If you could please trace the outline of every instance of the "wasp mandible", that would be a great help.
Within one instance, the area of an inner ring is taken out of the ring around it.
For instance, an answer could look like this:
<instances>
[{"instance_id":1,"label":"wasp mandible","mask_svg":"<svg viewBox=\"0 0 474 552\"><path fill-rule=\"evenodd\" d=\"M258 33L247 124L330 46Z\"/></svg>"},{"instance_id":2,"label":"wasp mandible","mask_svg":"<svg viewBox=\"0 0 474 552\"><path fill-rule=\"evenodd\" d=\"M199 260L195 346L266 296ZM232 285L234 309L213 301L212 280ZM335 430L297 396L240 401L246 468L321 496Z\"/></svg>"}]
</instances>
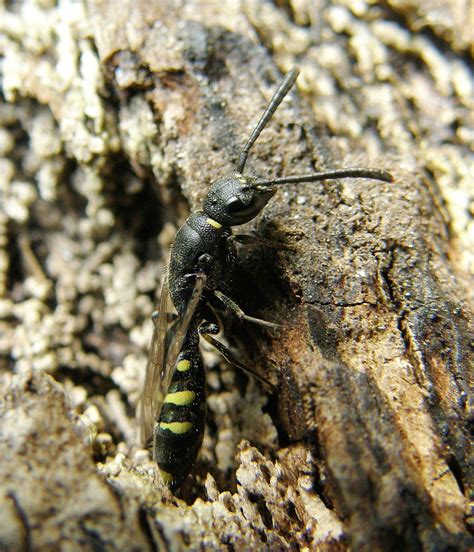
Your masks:
<instances>
[{"instance_id":1,"label":"wasp mandible","mask_svg":"<svg viewBox=\"0 0 474 552\"><path fill-rule=\"evenodd\" d=\"M154 330L139 411L142 444L147 444L153 436L153 456L165 481L173 490L177 489L192 469L203 440L206 413L205 372L199 349L199 335L203 337L218 349L220 353L234 364L258 377L252 370L240 363L224 345L212 336L220 332L213 310L217 302L233 311L240 319L270 327L275 324L246 315L224 292L224 283L236 260L235 241L250 241L232 234L231 227L241 225L255 218L273 196L280 185L355 177L393 182L392 175L384 170L361 168L351 168L269 179L243 174L250 150L282 101L297 80L299 70L295 67L287 73L273 96L239 156L236 172L213 182L203 202L202 211L193 212L178 230L171 250L168 268L163 276L160 309L154 319Z\"/></svg>"}]
</instances>

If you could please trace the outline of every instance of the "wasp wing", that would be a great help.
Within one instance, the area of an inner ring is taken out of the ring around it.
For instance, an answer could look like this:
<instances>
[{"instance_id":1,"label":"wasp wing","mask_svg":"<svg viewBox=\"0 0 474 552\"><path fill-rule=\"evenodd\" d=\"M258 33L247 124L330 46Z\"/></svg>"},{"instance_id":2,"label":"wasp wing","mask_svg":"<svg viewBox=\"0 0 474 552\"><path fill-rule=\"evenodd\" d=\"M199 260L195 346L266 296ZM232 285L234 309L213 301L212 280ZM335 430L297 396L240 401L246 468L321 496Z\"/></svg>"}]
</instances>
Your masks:
<instances>
[{"instance_id":1,"label":"wasp wing","mask_svg":"<svg viewBox=\"0 0 474 552\"><path fill-rule=\"evenodd\" d=\"M195 313L207 281L207 277L205 273L199 272L196 276L195 284L190 298L183 315L177 322L174 329L174 333L167 349L167 354L164 360L170 369L166 374L164 381L167 389L171 383L176 367L177 359L182 349L187 332Z\"/></svg>"},{"instance_id":2,"label":"wasp wing","mask_svg":"<svg viewBox=\"0 0 474 552\"><path fill-rule=\"evenodd\" d=\"M174 375L176 368L176 362L183 345L186 334L206 284L207 278L204 273L198 273L192 294L182 316L173 321L174 306L169 291L167 274L164 272L159 314L156 320L152 338L142 394L138 409L138 418L140 430L140 440L143 445L147 444L151 439L155 422L159 419L164 398Z\"/></svg>"},{"instance_id":3,"label":"wasp wing","mask_svg":"<svg viewBox=\"0 0 474 552\"><path fill-rule=\"evenodd\" d=\"M163 273L162 280L163 281L160 300L160 308L157 318L154 318L154 328L151 341L142 394L138 406L138 420L140 431L140 440L143 445L147 444L152 435L155 419L156 405L160 400L159 393L160 381L164 367L163 359L165 358L166 342L168 333L171 328L170 321L172 319L174 310L169 291L167 274L165 269Z\"/></svg>"}]
</instances>

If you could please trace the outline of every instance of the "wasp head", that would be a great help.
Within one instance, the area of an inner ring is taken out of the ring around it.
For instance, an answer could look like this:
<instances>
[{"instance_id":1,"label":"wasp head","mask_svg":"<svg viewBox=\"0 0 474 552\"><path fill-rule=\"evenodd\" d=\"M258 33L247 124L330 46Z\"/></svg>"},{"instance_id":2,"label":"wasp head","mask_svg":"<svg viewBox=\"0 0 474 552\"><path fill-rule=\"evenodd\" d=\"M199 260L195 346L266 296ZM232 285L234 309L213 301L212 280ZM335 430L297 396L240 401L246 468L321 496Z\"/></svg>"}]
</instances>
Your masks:
<instances>
[{"instance_id":1,"label":"wasp head","mask_svg":"<svg viewBox=\"0 0 474 552\"><path fill-rule=\"evenodd\" d=\"M244 224L256 217L275 193L276 188L271 186L265 186L259 185L254 177L244 176L236 172L234 175L225 177L217 180L213 182L203 203L203 210L212 219L225 226L232 226Z\"/></svg>"}]
</instances>

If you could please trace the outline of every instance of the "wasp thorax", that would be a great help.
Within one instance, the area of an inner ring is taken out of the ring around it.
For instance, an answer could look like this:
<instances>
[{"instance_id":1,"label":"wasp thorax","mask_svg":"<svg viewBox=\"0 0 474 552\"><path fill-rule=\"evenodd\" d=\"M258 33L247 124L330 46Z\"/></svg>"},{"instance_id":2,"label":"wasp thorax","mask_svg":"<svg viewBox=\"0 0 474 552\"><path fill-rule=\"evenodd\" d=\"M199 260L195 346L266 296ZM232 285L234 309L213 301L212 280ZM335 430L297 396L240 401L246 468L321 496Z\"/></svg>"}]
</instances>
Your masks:
<instances>
[{"instance_id":1,"label":"wasp thorax","mask_svg":"<svg viewBox=\"0 0 474 552\"><path fill-rule=\"evenodd\" d=\"M257 186L254 177L243 176L237 173L236 174L217 180L211 185L203 204L203 210L210 218L225 226L231 226L243 224L255 218L275 193L275 189L270 187Z\"/></svg>"}]
</instances>

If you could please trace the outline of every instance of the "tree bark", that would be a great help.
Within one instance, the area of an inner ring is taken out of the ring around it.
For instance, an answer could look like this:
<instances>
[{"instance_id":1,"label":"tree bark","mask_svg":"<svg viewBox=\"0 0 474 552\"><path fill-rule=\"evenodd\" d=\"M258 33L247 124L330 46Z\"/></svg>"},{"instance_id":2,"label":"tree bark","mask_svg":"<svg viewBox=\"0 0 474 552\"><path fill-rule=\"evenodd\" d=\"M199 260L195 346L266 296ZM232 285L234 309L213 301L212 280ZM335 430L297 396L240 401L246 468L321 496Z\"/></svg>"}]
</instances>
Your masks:
<instances>
[{"instance_id":1,"label":"tree bark","mask_svg":"<svg viewBox=\"0 0 474 552\"><path fill-rule=\"evenodd\" d=\"M3 144L6 183L0 208L5 266L1 297L4 400L0 412L2 504L0 541L6 549L195 549L426 550L467 549L471 545L468 500L471 485L468 399L472 353L469 228L468 198L470 73L466 63L470 44L456 6L441 3L428 11L422 3L388 2L382 6L291 2L276 6L266 2L218 3L187 0L183 2L91 2L56 8L37 7L35 33L21 26L31 16L26 7L4 12L5 130ZM283 186L258 219L243 228L281 246L242 251L232 286L233 297L247 313L282 324L276 332L225 320L226 337L238 354L276 384L278 392L268 395L252 381L227 369L209 351L209 427L194 475L176 499L163 487L153 462L136 446L134 412L142 381L159 272L176 227L200 205L212 180L233 172L241 149L285 71L296 63L302 68L297 88L279 108L250 154L247 170L266 178L360 165L386 169L396 177L393 185L356 179Z\"/></svg>"}]
</instances>

